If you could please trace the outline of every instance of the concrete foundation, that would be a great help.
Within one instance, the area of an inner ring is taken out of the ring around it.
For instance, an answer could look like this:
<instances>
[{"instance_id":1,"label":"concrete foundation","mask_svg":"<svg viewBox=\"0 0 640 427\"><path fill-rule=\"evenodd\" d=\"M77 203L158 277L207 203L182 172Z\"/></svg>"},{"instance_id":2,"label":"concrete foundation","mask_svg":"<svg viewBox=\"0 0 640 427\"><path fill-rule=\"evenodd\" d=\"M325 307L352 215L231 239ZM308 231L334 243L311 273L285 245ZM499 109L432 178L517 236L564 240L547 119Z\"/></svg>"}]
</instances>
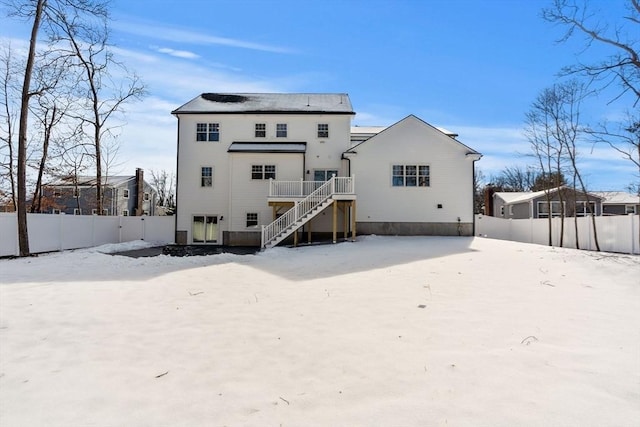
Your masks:
<instances>
[{"instance_id":1,"label":"concrete foundation","mask_svg":"<svg viewBox=\"0 0 640 427\"><path fill-rule=\"evenodd\" d=\"M373 234L380 235L399 235L403 236L422 235L447 236L472 236L473 232L473 223L424 223L378 222L357 222L357 233L361 235Z\"/></svg>"}]
</instances>

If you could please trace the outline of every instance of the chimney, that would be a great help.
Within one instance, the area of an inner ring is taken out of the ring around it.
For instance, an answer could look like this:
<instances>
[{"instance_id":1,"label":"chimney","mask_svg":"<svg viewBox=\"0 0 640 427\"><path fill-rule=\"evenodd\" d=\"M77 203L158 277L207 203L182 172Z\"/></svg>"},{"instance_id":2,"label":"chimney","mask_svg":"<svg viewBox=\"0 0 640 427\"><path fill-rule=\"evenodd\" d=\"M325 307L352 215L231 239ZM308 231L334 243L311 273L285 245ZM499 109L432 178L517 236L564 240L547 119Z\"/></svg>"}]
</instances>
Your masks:
<instances>
[{"instance_id":1,"label":"chimney","mask_svg":"<svg viewBox=\"0 0 640 427\"><path fill-rule=\"evenodd\" d=\"M490 184L485 187L484 192L484 207L485 205L484 214L487 216L494 216L493 207L493 195L495 192L495 188Z\"/></svg>"},{"instance_id":2,"label":"chimney","mask_svg":"<svg viewBox=\"0 0 640 427\"><path fill-rule=\"evenodd\" d=\"M135 216L142 216L143 212L144 188L144 180L143 175L144 177L143 169L137 167L136 172L136 201Z\"/></svg>"}]
</instances>

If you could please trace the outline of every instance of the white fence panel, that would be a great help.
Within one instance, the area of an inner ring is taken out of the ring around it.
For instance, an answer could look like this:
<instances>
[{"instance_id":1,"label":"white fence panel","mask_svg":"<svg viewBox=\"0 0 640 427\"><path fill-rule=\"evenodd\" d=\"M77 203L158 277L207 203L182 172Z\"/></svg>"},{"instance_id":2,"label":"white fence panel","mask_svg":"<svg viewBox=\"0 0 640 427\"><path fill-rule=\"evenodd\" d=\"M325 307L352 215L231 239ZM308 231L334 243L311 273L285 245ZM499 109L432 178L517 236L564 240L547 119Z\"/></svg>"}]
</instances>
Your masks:
<instances>
[{"instance_id":1,"label":"white fence panel","mask_svg":"<svg viewBox=\"0 0 640 427\"><path fill-rule=\"evenodd\" d=\"M476 235L499 239L547 245L549 233L548 219L506 219L487 216L476 215ZM624 216L595 216L599 247L603 251L636 254L640 254L640 237L638 233L640 226L640 215L628 215ZM562 232L562 247L576 248L576 223L574 218L565 218L563 230L560 218L552 218L552 245L560 247L560 237ZM577 219L578 244L580 249L592 250L596 249L591 217L581 217Z\"/></svg>"},{"instance_id":2,"label":"white fence panel","mask_svg":"<svg viewBox=\"0 0 640 427\"><path fill-rule=\"evenodd\" d=\"M30 252L37 253L96 246L111 243L118 243L139 240L144 240L160 244L174 243L175 218L166 216L121 217L115 216L27 214ZM15 213L0 213L0 256L10 256L19 255L17 227L17 217Z\"/></svg>"},{"instance_id":3,"label":"white fence panel","mask_svg":"<svg viewBox=\"0 0 640 427\"><path fill-rule=\"evenodd\" d=\"M15 214L8 214L0 213L0 256L18 254L17 217Z\"/></svg>"}]
</instances>

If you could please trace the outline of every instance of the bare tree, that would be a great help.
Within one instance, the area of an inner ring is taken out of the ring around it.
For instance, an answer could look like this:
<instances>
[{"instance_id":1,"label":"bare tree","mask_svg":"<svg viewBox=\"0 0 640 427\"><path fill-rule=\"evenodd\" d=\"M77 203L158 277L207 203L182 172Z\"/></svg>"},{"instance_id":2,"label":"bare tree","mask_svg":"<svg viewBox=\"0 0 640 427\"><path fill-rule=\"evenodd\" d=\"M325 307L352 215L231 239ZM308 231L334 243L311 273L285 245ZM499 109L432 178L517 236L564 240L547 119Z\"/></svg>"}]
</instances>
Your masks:
<instances>
[{"instance_id":1,"label":"bare tree","mask_svg":"<svg viewBox=\"0 0 640 427\"><path fill-rule=\"evenodd\" d=\"M601 124L597 129L587 129L586 131L592 138L594 142L607 144L621 155L621 157L631 162L634 166L636 170L635 182L630 185L630 190L640 196L640 113L628 113L624 121L611 124L606 122Z\"/></svg>"},{"instance_id":2,"label":"bare tree","mask_svg":"<svg viewBox=\"0 0 640 427\"><path fill-rule=\"evenodd\" d=\"M140 98L145 94L145 89L138 76L128 71L123 64L115 60L109 46L108 14L105 1L93 3L92 15L98 18L97 24L87 20L77 13L56 12L55 20L51 20L52 32L57 35L56 40L58 44L68 44L68 54L74 57L75 63L82 75L82 94L86 102L84 107L88 113L77 117L81 122L81 128L91 141L94 148L96 179L96 203L99 214L103 213L103 169L105 165L103 158L103 145L105 138L113 136L114 127L109 127L112 117L121 111L123 104L131 100ZM118 68L120 72L119 82L112 80L110 70ZM117 152L111 145L111 153Z\"/></svg>"},{"instance_id":3,"label":"bare tree","mask_svg":"<svg viewBox=\"0 0 640 427\"><path fill-rule=\"evenodd\" d=\"M574 0L554 0L552 6L542 10L542 17L547 21L564 27L566 31L558 41L563 42L577 35L582 35L585 40L585 51L593 46L605 48L609 54L596 63L579 63L565 67L561 73L565 75L577 75L586 77L589 89L598 91L617 84L618 88L609 102L629 99L634 112L628 114L625 121L618 123L602 123L590 131L594 141L607 144L620 153L624 159L630 160L638 170L638 175L631 187L637 191L640 190L640 152L639 148L640 120L636 108L640 100L640 0L623 0L627 11L626 16L621 16L616 23L605 23L599 20L597 11L586 1L579 4Z\"/></svg>"},{"instance_id":4,"label":"bare tree","mask_svg":"<svg viewBox=\"0 0 640 427\"><path fill-rule=\"evenodd\" d=\"M31 80L34 67L36 52L36 44L42 16L46 1L44 0L37 0L34 8L26 13L33 18L29 48L25 69L21 97L18 142L17 175L17 215L18 229L19 251L20 256L30 256L27 220L26 191L27 131L29 108L29 101L34 94L31 90Z\"/></svg>"},{"instance_id":5,"label":"bare tree","mask_svg":"<svg viewBox=\"0 0 640 427\"><path fill-rule=\"evenodd\" d=\"M151 170L151 176L152 180L151 183L158 195L158 206L163 207L168 215L174 215L176 206L175 199L175 175L164 170L157 171Z\"/></svg>"},{"instance_id":6,"label":"bare tree","mask_svg":"<svg viewBox=\"0 0 640 427\"><path fill-rule=\"evenodd\" d=\"M600 88L608 87L613 83L620 85L620 89L614 99L619 98L628 93L632 95L634 108L640 100L640 56L638 52L638 43L640 39L640 0L626 0L628 15L621 18L619 22L614 25L609 25L598 20L597 10L590 9L587 2L578 3L574 0L554 0L552 7L543 9L542 16L546 21L563 26L567 30L558 42L564 42L578 33L584 36L586 48L596 44L610 49L610 55L598 62L586 64L580 63L563 68L564 75L577 74L587 77L589 86L595 84Z\"/></svg>"},{"instance_id":7,"label":"bare tree","mask_svg":"<svg viewBox=\"0 0 640 427\"><path fill-rule=\"evenodd\" d=\"M2 110L0 114L0 151L1 158L0 162L2 182L9 184L8 188L3 185L0 189L4 195L2 202L9 202L15 212L17 206L16 199L16 184L15 155L14 151L15 143L15 129L17 117L17 107L12 100L16 98L19 91L15 77L17 73L15 61L12 52L11 46L4 46L0 54L0 65L2 68L0 78L0 86L2 101Z\"/></svg>"},{"instance_id":8,"label":"bare tree","mask_svg":"<svg viewBox=\"0 0 640 427\"><path fill-rule=\"evenodd\" d=\"M557 107L556 96L552 89L544 89L537 97L526 116L525 135L529 141L532 153L538 164L540 176L536 179L562 176L564 148L554 137L554 115L553 110ZM553 213L552 194L549 187L545 186L544 191L546 201L548 208L548 245L552 247ZM561 216L564 215L562 199L560 200ZM555 184L560 184L557 177Z\"/></svg>"},{"instance_id":9,"label":"bare tree","mask_svg":"<svg viewBox=\"0 0 640 427\"><path fill-rule=\"evenodd\" d=\"M532 191L537 180L540 175L533 166L524 167L518 166L506 166L498 175L491 177L492 185L504 191L523 192L528 191Z\"/></svg>"}]
</instances>

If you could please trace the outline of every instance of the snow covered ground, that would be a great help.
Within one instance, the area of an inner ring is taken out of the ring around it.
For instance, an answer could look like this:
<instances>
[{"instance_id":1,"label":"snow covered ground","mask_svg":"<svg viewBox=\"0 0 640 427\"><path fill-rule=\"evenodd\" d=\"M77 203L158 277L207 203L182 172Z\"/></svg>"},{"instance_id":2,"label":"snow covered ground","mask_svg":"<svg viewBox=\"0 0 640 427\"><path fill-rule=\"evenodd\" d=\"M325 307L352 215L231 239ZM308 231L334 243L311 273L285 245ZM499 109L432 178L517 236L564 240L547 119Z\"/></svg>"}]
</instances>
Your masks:
<instances>
[{"instance_id":1,"label":"snow covered ground","mask_svg":"<svg viewBox=\"0 0 640 427\"><path fill-rule=\"evenodd\" d=\"M640 257L579 251L478 238L408 237L367 237L351 243L290 249L278 248L258 254L178 258L164 256L134 259L101 252L131 249L131 245L50 254L28 259L0 260L0 427L9 426L631 426L640 426Z\"/></svg>"}]
</instances>

